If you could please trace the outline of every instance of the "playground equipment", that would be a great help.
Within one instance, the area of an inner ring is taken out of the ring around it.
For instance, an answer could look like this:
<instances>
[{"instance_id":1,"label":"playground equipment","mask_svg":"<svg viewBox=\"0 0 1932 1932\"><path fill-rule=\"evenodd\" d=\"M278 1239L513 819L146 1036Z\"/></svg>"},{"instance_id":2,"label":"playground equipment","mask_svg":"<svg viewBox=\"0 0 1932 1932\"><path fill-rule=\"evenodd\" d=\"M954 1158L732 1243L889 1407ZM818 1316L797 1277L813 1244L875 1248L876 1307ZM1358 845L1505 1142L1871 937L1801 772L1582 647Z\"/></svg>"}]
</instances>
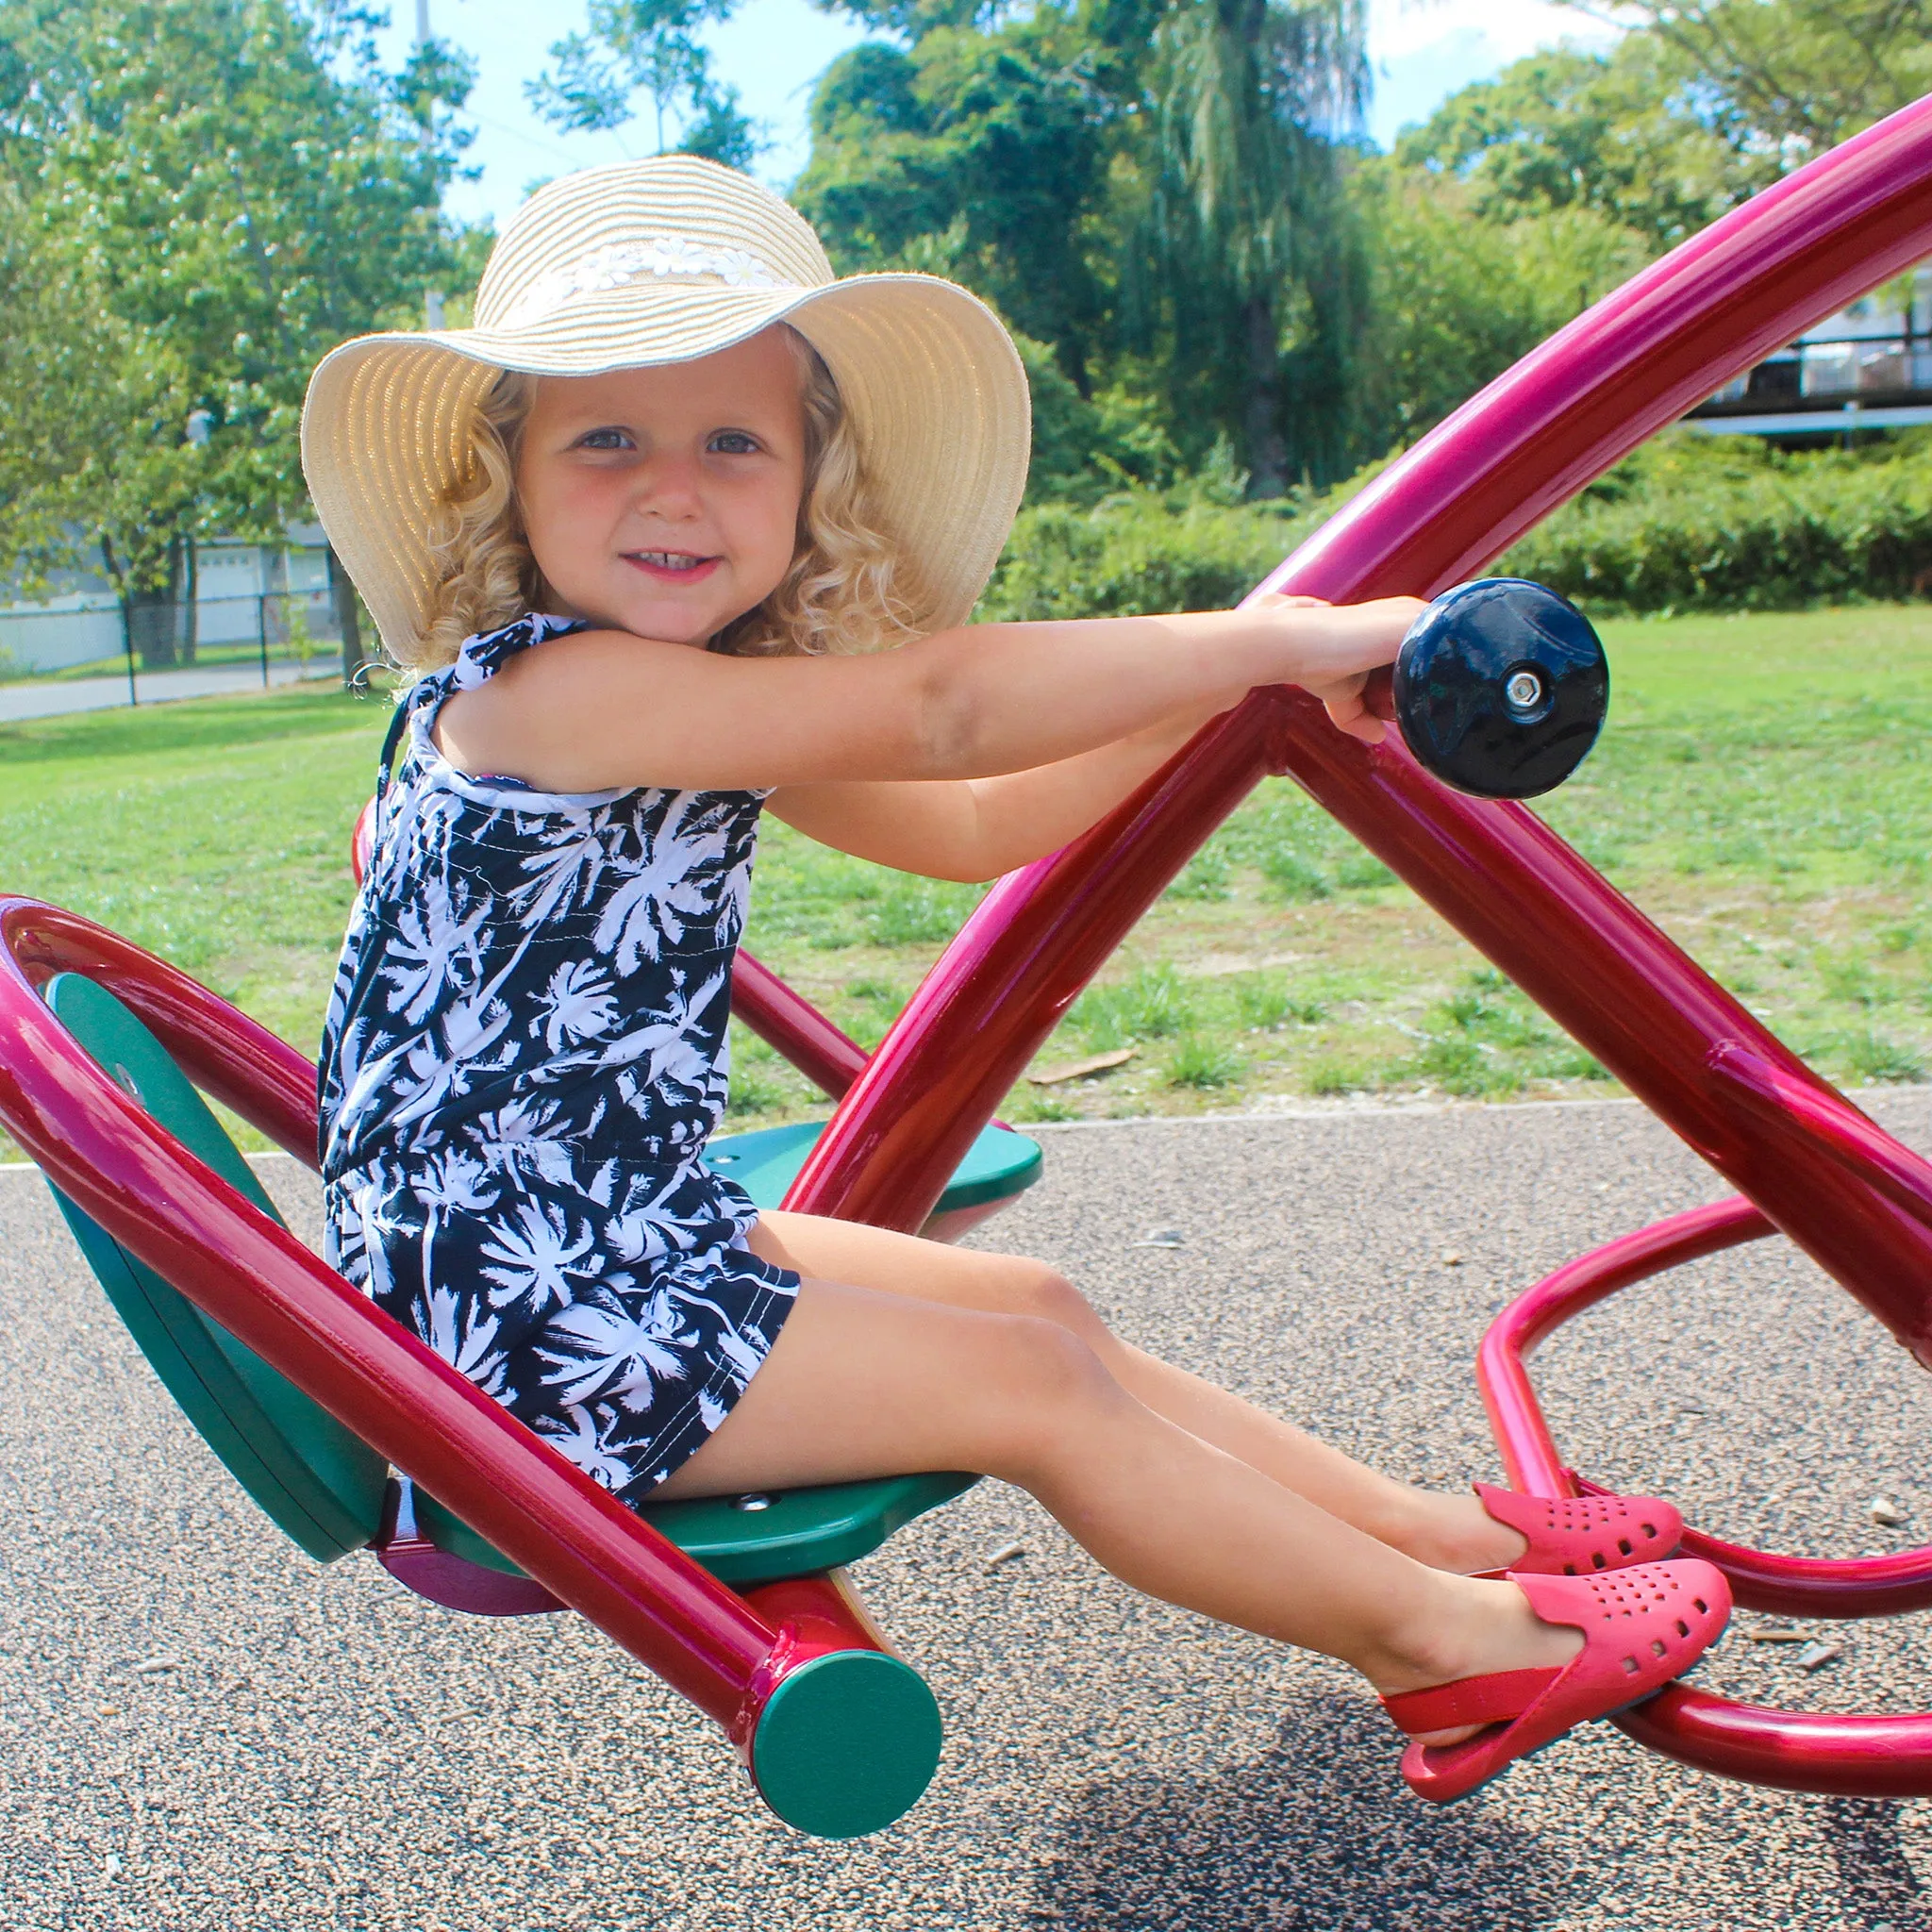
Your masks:
<instances>
[{"instance_id":1,"label":"playground equipment","mask_svg":"<svg viewBox=\"0 0 1932 1932\"><path fill-rule=\"evenodd\" d=\"M1743 1193L1628 1238L1535 1287L1498 1320L1478 1368L1512 1482L1545 1496L1589 1487L1561 1466L1521 1364L1543 1333L1618 1288L1682 1260L1776 1229L1797 1243L1932 1367L1932 1171L1812 1073L1528 810L1448 791L1394 740L1372 748L1334 730L1305 693L1276 688L1223 715L1105 822L1058 854L996 883L870 1058L745 955L735 985L741 1014L839 1099L829 1123L772 1155L772 1171L797 1159L782 1205L910 1231L991 1208L1024 1161L972 1202L946 1194L994 1110L1067 1006L1210 832L1265 774L1291 774ZM365 1474L406 1469L414 1482L357 1491L346 1534L362 1535L373 1492L384 1512L365 1537L450 1602L487 1570L585 1614L726 1728L773 1808L809 1831L852 1832L889 1823L922 1789L939 1741L930 1699L824 1565L833 1554L750 1557L741 1591L724 1579L744 1535L676 1541L617 1504L302 1249L162 1096L166 1074L100 1016L93 1057L78 1039L90 995L57 983L67 973L116 995L181 1071L298 1158L315 1160L314 1072L307 1061L181 974L72 913L0 899L0 1119L112 1250L106 1266L135 1265L366 1449ZM1826 154L1650 267L1501 377L1389 470L1259 587L1340 600L1437 590L1468 577L1631 448L1775 347L1932 252L1932 98ZM1767 1784L1860 1795L1932 1794L1932 1717L1783 1714L1674 1686L1617 1721L1641 1741L1707 1770ZM1725 1568L1743 1604L1846 1617L1932 1606L1932 1550L1842 1562L1779 1557L1692 1535L1688 1547ZM860 1498L860 1543L921 1498Z\"/></svg>"},{"instance_id":2,"label":"playground equipment","mask_svg":"<svg viewBox=\"0 0 1932 1932\"><path fill-rule=\"evenodd\" d=\"M1541 586L1513 578L1490 578L1457 587L1435 600L1410 628L1392 669L1389 708L1412 756L1443 783L1478 797L1524 799L1548 792L1571 774L1593 747L1607 711L1608 665L1593 626L1567 600Z\"/></svg>"}]
</instances>

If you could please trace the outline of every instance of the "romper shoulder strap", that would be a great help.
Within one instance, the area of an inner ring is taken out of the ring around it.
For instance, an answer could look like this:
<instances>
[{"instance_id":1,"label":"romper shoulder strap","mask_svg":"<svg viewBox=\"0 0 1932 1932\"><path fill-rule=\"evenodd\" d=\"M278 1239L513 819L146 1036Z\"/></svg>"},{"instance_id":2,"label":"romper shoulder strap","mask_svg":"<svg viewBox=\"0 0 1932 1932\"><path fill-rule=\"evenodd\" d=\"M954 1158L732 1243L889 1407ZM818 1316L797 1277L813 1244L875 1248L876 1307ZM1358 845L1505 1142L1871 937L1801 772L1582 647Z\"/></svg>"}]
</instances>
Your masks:
<instances>
[{"instance_id":1,"label":"romper shoulder strap","mask_svg":"<svg viewBox=\"0 0 1932 1932\"><path fill-rule=\"evenodd\" d=\"M375 786L376 796L379 803L391 779L395 756L413 715L420 708L439 707L451 692L477 688L513 657L537 644L591 627L587 620L533 612L492 630L467 638L453 664L427 675L415 685L396 708L383 742Z\"/></svg>"}]
</instances>

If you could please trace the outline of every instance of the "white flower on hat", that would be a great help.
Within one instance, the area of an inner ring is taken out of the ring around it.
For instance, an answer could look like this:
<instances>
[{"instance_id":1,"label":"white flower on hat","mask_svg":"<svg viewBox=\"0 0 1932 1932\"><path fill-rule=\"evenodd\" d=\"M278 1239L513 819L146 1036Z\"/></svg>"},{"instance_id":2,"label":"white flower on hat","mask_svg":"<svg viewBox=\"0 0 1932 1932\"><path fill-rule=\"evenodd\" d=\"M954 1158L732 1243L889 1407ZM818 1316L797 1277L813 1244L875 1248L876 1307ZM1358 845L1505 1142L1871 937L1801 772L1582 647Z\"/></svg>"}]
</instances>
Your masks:
<instances>
[{"instance_id":1,"label":"white flower on hat","mask_svg":"<svg viewBox=\"0 0 1932 1932\"><path fill-rule=\"evenodd\" d=\"M758 257L742 248L707 248L678 235L655 235L634 242L603 244L576 260L548 272L524 292L497 325L504 328L526 327L554 314L581 294L612 291L646 274L658 279L719 284L736 288L776 289L795 286L778 277Z\"/></svg>"}]
</instances>

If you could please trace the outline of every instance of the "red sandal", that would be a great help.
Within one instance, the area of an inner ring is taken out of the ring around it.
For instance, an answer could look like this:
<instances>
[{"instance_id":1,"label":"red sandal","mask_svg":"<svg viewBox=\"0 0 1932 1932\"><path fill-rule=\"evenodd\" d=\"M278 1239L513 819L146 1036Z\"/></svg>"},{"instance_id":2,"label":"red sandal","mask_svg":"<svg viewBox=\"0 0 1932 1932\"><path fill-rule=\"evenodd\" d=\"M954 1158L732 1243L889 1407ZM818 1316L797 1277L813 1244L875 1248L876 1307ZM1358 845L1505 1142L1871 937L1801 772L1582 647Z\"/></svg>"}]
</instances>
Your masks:
<instances>
[{"instance_id":1,"label":"red sandal","mask_svg":"<svg viewBox=\"0 0 1932 1932\"><path fill-rule=\"evenodd\" d=\"M1402 1777L1421 1798L1441 1804L1465 1796L1581 1723L1615 1714L1647 1699L1697 1660L1722 1632L1730 1613L1731 1592L1723 1574L1707 1561L1684 1559L1583 1577L1510 1574L1539 1617L1548 1624L1572 1625L1584 1631L1584 1648L1564 1666L1491 1674L1382 1699L1394 1723L1411 1736L1474 1723L1488 1727L1453 1746L1408 1745L1401 1763Z\"/></svg>"},{"instance_id":2,"label":"red sandal","mask_svg":"<svg viewBox=\"0 0 1932 1932\"><path fill-rule=\"evenodd\" d=\"M1479 1482L1473 1486L1490 1516L1524 1535L1530 1547L1505 1570L1478 1573L1491 1580L1522 1574L1584 1575L1665 1559L1680 1543L1684 1526L1680 1511L1659 1498L1607 1495L1552 1499L1527 1495Z\"/></svg>"}]
</instances>

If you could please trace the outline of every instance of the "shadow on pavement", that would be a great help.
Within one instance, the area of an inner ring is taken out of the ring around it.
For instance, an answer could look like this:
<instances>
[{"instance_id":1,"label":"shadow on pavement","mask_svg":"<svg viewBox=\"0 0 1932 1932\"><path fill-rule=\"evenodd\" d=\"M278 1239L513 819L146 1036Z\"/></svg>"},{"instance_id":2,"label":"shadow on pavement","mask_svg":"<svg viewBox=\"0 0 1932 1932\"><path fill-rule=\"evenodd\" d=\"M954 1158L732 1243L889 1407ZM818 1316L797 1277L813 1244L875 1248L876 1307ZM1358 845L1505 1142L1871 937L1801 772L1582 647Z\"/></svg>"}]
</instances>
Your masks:
<instances>
[{"instance_id":1,"label":"shadow on pavement","mask_svg":"<svg viewBox=\"0 0 1932 1932\"><path fill-rule=\"evenodd\" d=\"M1131 1774L1090 1785L1056 1833L1050 1858L1039 1869L1027 1919L1040 1924L1105 1926L1111 1932L1293 1932L1485 1931L1559 1923L1574 1868L1531 1832L1515 1829L1492 1805L1430 1808L1409 1795L1396 1775L1397 1740L1373 1707L1339 1695L1302 1699L1285 1722L1279 1744L1260 1760L1205 1775Z\"/></svg>"},{"instance_id":2,"label":"shadow on pavement","mask_svg":"<svg viewBox=\"0 0 1932 1932\"><path fill-rule=\"evenodd\" d=\"M1920 1877L1906 1855L1900 1826L1899 1801L1835 1798L1824 1801L1823 1817L1824 1839L1838 1865L1847 1925L1860 1932L1932 1932L1932 1912L1928 1909Z\"/></svg>"}]
</instances>

